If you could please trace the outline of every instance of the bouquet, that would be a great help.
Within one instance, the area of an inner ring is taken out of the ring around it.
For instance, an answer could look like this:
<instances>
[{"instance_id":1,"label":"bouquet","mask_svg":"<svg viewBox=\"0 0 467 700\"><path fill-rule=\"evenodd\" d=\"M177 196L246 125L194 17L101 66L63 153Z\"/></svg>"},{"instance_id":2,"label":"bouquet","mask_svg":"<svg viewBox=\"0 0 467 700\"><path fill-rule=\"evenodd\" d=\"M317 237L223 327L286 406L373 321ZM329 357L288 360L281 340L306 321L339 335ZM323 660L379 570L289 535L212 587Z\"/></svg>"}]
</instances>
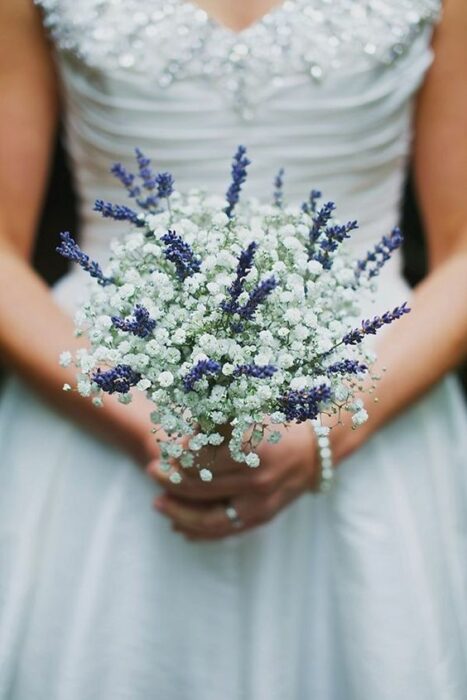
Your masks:
<instances>
[{"instance_id":1,"label":"bouquet","mask_svg":"<svg viewBox=\"0 0 467 700\"><path fill-rule=\"evenodd\" d=\"M288 207L284 201L284 170L276 176L271 204L251 200L239 202L249 163L244 146L238 148L233 160L231 184L224 199L195 189L184 196L176 192L171 174L155 172L142 152L136 149L137 176L117 163L112 169L140 210L97 200L95 207L104 216L129 222L129 234L111 244L112 257L105 271L82 251L67 231L61 234L60 254L82 266L93 279L88 299L76 316L76 334L88 336L89 346L74 353L62 352L61 363L77 365L77 390L101 406L104 394L116 394L123 403L130 402L133 388L145 393L155 406L151 418L161 445L161 469L168 471L174 484L181 480L180 472L172 467L175 459L184 468L196 468L204 481L213 479L209 467L197 464L196 453L206 446L219 446L226 440L233 459L255 468L260 461L255 449L263 439L276 442L281 438L276 426L311 420L318 426L321 414L351 413L354 427L368 418L362 402L356 395L375 357L365 346L365 338L410 311L405 303L385 314L355 324L362 298L373 290L377 274L403 239L396 228L361 260L352 260L345 244L358 222L338 223L333 202L320 203L321 194L314 189L301 207Z\"/></svg>"}]
</instances>

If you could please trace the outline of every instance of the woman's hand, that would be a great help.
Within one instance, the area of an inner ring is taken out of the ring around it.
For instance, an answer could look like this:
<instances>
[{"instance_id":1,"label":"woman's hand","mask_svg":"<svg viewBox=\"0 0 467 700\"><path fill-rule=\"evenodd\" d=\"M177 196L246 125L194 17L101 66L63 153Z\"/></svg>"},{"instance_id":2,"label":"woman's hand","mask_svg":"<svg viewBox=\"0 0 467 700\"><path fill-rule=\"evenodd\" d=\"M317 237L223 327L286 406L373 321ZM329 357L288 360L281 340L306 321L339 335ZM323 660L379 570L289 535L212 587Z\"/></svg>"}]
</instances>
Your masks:
<instances>
[{"instance_id":1,"label":"woman's hand","mask_svg":"<svg viewBox=\"0 0 467 700\"><path fill-rule=\"evenodd\" d=\"M148 471L164 489L165 493L156 500L155 507L173 522L173 529L194 540L215 540L243 532L268 522L283 508L305 492L316 489L319 481L319 467L317 462L316 443L313 431L309 423L279 428L283 438L275 445L264 440L256 450L262 462L257 469L232 461L227 446L211 448L200 454L200 463L208 465L214 475L212 482L202 482L196 468L180 469L184 480L176 486L161 472L157 460L149 464ZM229 520L225 510L228 505L234 506L241 523L238 527Z\"/></svg>"}]
</instances>

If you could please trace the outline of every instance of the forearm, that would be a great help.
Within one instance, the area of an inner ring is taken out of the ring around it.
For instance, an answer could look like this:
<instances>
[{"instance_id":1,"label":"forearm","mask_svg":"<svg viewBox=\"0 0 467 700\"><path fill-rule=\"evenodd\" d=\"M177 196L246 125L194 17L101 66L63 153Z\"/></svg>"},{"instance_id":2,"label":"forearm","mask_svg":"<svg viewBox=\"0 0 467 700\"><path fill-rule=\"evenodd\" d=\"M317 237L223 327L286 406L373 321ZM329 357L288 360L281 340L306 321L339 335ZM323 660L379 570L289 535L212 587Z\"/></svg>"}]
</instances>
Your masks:
<instances>
[{"instance_id":1,"label":"forearm","mask_svg":"<svg viewBox=\"0 0 467 700\"><path fill-rule=\"evenodd\" d=\"M373 394L363 393L362 397L367 405L369 416L368 423L352 431L350 418L344 416L344 425L335 427L332 432L333 451L337 463L356 450L384 425L407 408L428 390L449 371L457 366L464 356L467 345L467 246L454 253L416 288L410 301L411 313L388 328L376 347L378 358L375 372L381 377ZM367 386L372 382L368 379Z\"/></svg>"},{"instance_id":2,"label":"forearm","mask_svg":"<svg viewBox=\"0 0 467 700\"><path fill-rule=\"evenodd\" d=\"M58 410L105 439L110 441L124 449L142 462L147 458L147 447L150 437L150 407L144 405L145 399L139 395L135 406L123 406L113 397L106 398L104 407L96 408L89 399L82 398L77 392L63 392L63 383L76 384L76 371L72 368L64 369L58 365L59 354L64 350L72 351L85 345L83 339L75 339L72 320L56 304L46 286L23 259L8 244L0 243L0 352L2 363L18 374L48 402Z\"/></svg>"}]
</instances>

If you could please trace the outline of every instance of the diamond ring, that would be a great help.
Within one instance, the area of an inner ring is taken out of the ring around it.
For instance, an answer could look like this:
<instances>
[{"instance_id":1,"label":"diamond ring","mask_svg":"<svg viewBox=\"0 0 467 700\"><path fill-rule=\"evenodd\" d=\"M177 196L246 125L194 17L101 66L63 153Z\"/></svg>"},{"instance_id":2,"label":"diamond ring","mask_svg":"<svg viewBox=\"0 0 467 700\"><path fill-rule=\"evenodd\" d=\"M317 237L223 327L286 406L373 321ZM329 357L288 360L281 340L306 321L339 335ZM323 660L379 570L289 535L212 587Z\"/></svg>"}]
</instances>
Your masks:
<instances>
[{"instance_id":1,"label":"diamond ring","mask_svg":"<svg viewBox=\"0 0 467 700\"><path fill-rule=\"evenodd\" d=\"M225 512L227 517L234 528L240 528L244 525L235 507L231 503L225 507Z\"/></svg>"}]
</instances>

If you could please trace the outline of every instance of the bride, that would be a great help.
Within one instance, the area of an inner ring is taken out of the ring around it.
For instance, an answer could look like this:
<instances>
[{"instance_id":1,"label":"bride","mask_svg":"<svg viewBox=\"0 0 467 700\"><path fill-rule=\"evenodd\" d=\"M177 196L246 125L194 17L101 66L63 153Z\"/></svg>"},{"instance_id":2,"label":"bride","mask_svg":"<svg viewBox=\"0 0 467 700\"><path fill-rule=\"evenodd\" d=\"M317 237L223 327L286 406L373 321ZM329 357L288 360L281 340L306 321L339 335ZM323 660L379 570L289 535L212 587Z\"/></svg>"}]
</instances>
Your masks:
<instances>
[{"instance_id":1,"label":"bride","mask_svg":"<svg viewBox=\"0 0 467 700\"><path fill-rule=\"evenodd\" d=\"M467 696L467 419L458 387L448 373L460 361L467 339L467 144L466 137L467 6L463 0L446 0L439 24L440 0L244 0L79 0L3 0L0 9L0 151L0 342L2 361L11 371L0 402L0 699L5 700L311 700L464 700ZM246 143L253 161L248 193L265 198L270 175L285 166L287 199L300 203L314 185L339 203L341 218L360 218L354 252L363 253L396 224L407 157L412 152L430 253L431 273L411 294L403 280L397 256L385 270L371 315L410 298L411 314L380 338L378 353L384 372L367 425L354 432L347 423L332 430L332 449L337 472L333 491L319 495L320 464L309 426L295 426L278 446L263 448L261 470L219 462L211 485L188 479L175 487L159 472L145 399L127 406L109 400L99 412L87 400L60 391L65 381L74 384L73 372L58 367L58 353L74 346L72 316L83 292L81 272L71 271L50 293L28 263L50 162L59 95L63 102L67 139L81 208L82 246L94 258L104 260L116 226L91 211L96 197L119 202L118 184L108 172L114 160L130 166L136 145L152 157L155 167L173 172L180 192L195 186L222 193L228 184L228 163L236 144Z\"/></svg>"}]
</instances>

